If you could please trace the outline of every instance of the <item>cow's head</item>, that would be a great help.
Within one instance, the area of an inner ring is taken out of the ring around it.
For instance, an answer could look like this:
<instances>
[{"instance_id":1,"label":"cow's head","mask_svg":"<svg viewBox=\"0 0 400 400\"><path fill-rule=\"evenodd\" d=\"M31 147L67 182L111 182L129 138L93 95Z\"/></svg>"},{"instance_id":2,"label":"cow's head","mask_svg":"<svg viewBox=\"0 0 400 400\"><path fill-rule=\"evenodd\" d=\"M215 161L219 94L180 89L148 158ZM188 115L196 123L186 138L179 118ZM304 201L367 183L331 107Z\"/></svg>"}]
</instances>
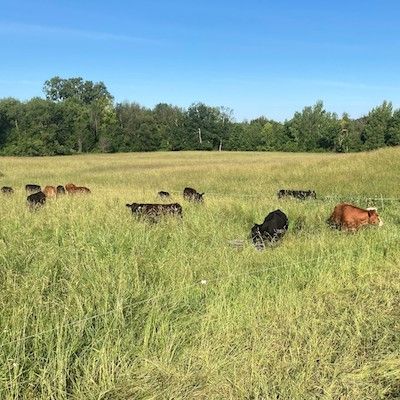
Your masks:
<instances>
[{"instance_id":1,"label":"cow's head","mask_svg":"<svg viewBox=\"0 0 400 400\"><path fill-rule=\"evenodd\" d=\"M367 208L368 214L368 223L374 225L382 226L383 224L383 222L379 216L376 208Z\"/></svg>"},{"instance_id":2,"label":"cow's head","mask_svg":"<svg viewBox=\"0 0 400 400\"><path fill-rule=\"evenodd\" d=\"M195 193L195 197L194 197L197 202L203 202L204 198L203 200L203 195L206 193L202 192L204 193Z\"/></svg>"},{"instance_id":3,"label":"cow's head","mask_svg":"<svg viewBox=\"0 0 400 400\"><path fill-rule=\"evenodd\" d=\"M126 204L126 207L130 208L133 211L131 212L136 212L138 209L140 205L137 203L134 203L130 204Z\"/></svg>"}]
</instances>

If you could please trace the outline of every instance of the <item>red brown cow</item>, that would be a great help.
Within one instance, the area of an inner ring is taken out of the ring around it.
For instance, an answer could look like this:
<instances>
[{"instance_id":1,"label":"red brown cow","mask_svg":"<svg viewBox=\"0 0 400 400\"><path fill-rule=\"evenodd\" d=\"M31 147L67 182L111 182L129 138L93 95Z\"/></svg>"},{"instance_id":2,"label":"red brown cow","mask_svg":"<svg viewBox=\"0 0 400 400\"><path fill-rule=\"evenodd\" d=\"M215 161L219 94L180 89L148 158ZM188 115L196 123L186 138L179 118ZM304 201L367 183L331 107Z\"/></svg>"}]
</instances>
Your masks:
<instances>
[{"instance_id":1,"label":"red brown cow","mask_svg":"<svg viewBox=\"0 0 400 400\"><path fill-rule=\"evenodd\" d=\"M65 185L65 190L70 194L87 193L91 193L91 191L86 187L77 186L72 183L69 183Z\"/></svg>"},{"instance_id":2,"label":"red brown cow","mask_svg":"<svg viewBox=\"0 0 400 400\"><path fill-rule=\"evenodd\" d=\"M46 186L43 190L43 192L47 198L55 198L57 194L56 188L53 186Z\"/></svg>"},{"instance_id":3,"label":"red brown cow","mask_svg":"<svg viewBox=\"0 0 400 400\"><path fill-rule=\"evenodd\" d=\"M378 214L376 209L372 208L362 209L350 204L342 203L335 206L334 210L328 220L328 224L335 228L339 229L353 232L357 230L361 227L367 225L375 225L382 226L383 223Z\"/></svg>"}]
</instances>

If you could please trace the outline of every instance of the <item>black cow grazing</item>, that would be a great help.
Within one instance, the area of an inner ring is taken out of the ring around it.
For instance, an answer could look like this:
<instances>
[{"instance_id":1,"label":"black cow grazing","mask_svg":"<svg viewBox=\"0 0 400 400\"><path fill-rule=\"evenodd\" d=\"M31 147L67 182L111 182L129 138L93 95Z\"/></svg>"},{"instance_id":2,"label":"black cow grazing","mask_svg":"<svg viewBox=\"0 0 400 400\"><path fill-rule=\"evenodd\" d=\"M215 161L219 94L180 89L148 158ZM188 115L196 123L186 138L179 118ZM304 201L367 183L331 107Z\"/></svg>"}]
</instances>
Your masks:
<instances>
[{"instance_id":1,"label":"black cow grazing","mask_svg":"<svg viewBox=\"0 0 400 400\"><path fill-rule=\"evenodd\" d=\"M258 249L261 249L265 247L265 241L273 244L283 237L286 232L288 228L288 218L280 209L273 211L267 215L262 224L256 224L252 227L251 232L251 238L253 242Z\"/></svg>"},{"instance_id":2,"label":"black cow grazing","mask_svg":"<svg viewBox=\"0 0 400 400\"><path fill-rule=\"evenodd\" d=\"M58 185L56 189L57 195L62 195L66 193L65 189L62 185Z\"/></svg>"},{"instance_id":3,"label":"black cow grazing","mask_svg":"<svg viewBox=\"0 0 400 400\"><path fill-rule=\"evenodd\" d=\"M183 198L189 201L199 202L203 202L203 197L204 193L198 193L195 189L187 187L186 187L183 192Z\"/></svg>"},{"instance_id":4,"label":"black cow grazing","mask_svg":"<svg viewBox=\"0 0 400 400\"><path fill-rule=\"evenodd\" d=\"M31 193L35 193L41 191L41 187L40 185L32 184L26 184L25 187L26 192Z\"/></svg>"},{"instance_id":5,"label":"black cow grazing","mask_svg":"<svg viewBox=\"0 0 400 400\"><path fill-rule=\"evenodd\" d=\"M159 197L164 199L170 197L170 193L165 191L159 191L158 194Z\"/></svg>"},{"instance_id":6,"label":"black cow grazing","mask_svg":"<svg viewBox=\"0 0 400 400\"><path fill-rule=\"evenodd\" d=\"M12 187L4 186L1 188L1 192L4 194L13 194L14 192L14 191Z\"/></svg>"},{"instance_id":7,"label":"black cow grazing","mask_svg":"<svg viewBox=\"0 0 400 400\"><path fill-rule=\"evenodd\" d=\"M39 191L28 196L27 199L27 203L30 208L36 208L44 205L46 201L46 196L43 192Z\"/></svg>"},{"instance_id":8,"label":"black cow grazing","mask_svg":"<svg viewBox=\"0 0 400 400\"><path fill-rule=\"evenodd\" d=\"M308 199L316 199L316 193L315 191L307 190L308 191L302 190L285 190L283 189L278 191L277 195L279 199L285 197L293 197L297 199L303 200Z\"/></svg>"},{"instance_id":9,"label":"black cow grazing","mask_svg":"<svg viewBox=\"0 0 400 400\"><path fill-rule=\"evenodd\" d=\"M126 204L127 207L131 209L132 213L139 217L148 217L151 221L155 222L159 217L167 215L174 215L182 217L182 209L181 205L177 203L167 204L160 204L138 203L134 203L130 204Z\"/></svg>"}]
</instances>

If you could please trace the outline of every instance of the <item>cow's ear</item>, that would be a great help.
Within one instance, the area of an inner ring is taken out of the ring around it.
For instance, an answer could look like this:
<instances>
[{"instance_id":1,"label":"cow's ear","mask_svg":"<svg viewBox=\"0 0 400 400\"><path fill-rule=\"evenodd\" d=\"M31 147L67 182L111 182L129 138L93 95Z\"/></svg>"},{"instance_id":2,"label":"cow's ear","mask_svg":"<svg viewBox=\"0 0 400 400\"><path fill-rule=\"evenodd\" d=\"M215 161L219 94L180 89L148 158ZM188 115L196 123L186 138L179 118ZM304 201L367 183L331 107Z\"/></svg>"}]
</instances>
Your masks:
<instances>
[{"instance_id":1,"label":"cow's ear","mask_svg":"<svg viewBox=\"0 0 400 400\"><path fill-rule=\"evenodd\" d=\"M205 193L204 192L200 194L201 198Z\"/></svg>"},{"instance_id":2,"label":"cow's ear","mask_svg":"<svg viewBox=\"0 0 400 400\"><path fill-rule=\"evenodd\" d=\"M127 207L131 208L131 205L130 204L126 204L126 208Z\"/></svg>"}]
</instances>

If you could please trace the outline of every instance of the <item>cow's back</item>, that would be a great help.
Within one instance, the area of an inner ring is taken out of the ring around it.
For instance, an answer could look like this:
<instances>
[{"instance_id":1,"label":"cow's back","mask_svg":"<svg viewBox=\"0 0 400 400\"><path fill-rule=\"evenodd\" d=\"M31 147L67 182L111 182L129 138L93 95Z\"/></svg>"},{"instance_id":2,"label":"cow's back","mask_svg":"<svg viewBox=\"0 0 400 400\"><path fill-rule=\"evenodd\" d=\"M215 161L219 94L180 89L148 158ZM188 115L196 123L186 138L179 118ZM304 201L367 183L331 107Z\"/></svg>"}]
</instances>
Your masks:
<instances>
[{"instance_id":1,"label":"cow's back","mask_svg":"<svg viewBox=\"0 0 400 400\"><path fill-rule=\"evenodd\" d=\"M25 187L26 192L29 193L35 193L41 191L41 186L36 184L26 184Z\"/></svg>"},{"instance_id":2,"label":"cow's back","mask_svg":"<svg viewBox=\"0 0 400 400\"><path fill-rule=\"evenodd\" d=\"M196 193L197 195L197 191L195 189L188 187L186 187L183 192L183 196L189 198L187 197L191 197L195 196Z\"/></svg>"},{"instance_id":3,"label":"cow's back","mask_svg":"<svg viewBox=\"0 0 400 400\"><path fill-rule=\"evenodd\" d=\"M126 204L126 206L130 208L133 214L137 215L139 217L148 217L153 218L159 217L165 215L177 215L182 216L182 209L181 205L177 203L167 204L162 204L140 203L133 203L131 204Z\"/></svg>"},{"instance_id":4,"label":"cow's back","mask_svg":"<svg viewBox=\"0 0 400 400\"><path fill-rule=\"evenodd\" d=\"M369 219L369 215L368 211L353 206L348 204L343 206L341 218L342 226L343 228L351 230L357 230L360 226L368 224Z\"/></svg>"}]
</instances>

